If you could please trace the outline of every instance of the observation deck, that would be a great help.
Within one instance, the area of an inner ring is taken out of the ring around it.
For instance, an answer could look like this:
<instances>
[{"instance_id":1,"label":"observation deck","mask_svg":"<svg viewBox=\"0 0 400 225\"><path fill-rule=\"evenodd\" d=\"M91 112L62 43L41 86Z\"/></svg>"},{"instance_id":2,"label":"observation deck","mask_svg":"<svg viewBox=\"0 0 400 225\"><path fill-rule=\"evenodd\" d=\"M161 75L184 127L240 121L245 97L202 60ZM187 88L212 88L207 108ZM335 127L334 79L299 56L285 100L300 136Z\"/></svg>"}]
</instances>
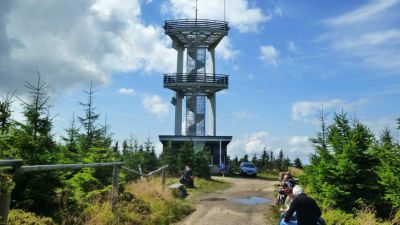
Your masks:
<instances>
[{"instance_id":1,"label":"observation deck","mask_svg":"<svg viewBox=\"0 0 400 225\"><path fill-rule=\"evenodd\" d=\"M228 22L222 21L202 19L183 19L179 20L169 20L165 21L164 29L166 34L170 36L172 40L177 42L180 45L186 47L194 43L198 46L211 47L216 46L229 31Z\"/></svg>"},{"instance_id":2,"label":"observation deck","mask_svg":"<svg viewBox=\"0 0 400 225\"><path fill-rule=\"evenodd\" d=\"M208 94L214 93L221 90L228 88L229 80L229 76L224 74L199 73L195 74L185 73L172 73L168 74L164 74L163 84L164 88L167 88L174 91L186 93L192 93L195 91L199 93Z\"/></svg>"}]
</instances>

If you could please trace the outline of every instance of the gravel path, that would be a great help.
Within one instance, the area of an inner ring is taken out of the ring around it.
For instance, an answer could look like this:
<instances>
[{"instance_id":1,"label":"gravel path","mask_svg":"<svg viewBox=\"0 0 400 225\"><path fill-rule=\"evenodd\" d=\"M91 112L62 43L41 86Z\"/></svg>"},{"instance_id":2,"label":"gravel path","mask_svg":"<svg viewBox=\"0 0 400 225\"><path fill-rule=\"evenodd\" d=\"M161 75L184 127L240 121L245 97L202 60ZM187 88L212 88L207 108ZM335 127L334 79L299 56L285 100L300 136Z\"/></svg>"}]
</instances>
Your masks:
<instances>
[{"instance_id":1,"label":"gravel path","mask_svg":"<svg viewBox=\"0 0 400 225\"><path fill-rule=\"evenodd\" d=\"M272 194L275 188L273 185L276 181L269 181L260 179L223 177L214 177L212 178L226 181L232 183L231 187L225 190L212 193L202 196L194 200L196 203L196 211L180 222L176 225L259 225L267 225L266 216L267 210L270 204L273 204L273 198ZM250 205L237 202L242 200L246 201L249 197L255 197L266 199L271 201L266 203Z\"/></svg>"}]
</instances>

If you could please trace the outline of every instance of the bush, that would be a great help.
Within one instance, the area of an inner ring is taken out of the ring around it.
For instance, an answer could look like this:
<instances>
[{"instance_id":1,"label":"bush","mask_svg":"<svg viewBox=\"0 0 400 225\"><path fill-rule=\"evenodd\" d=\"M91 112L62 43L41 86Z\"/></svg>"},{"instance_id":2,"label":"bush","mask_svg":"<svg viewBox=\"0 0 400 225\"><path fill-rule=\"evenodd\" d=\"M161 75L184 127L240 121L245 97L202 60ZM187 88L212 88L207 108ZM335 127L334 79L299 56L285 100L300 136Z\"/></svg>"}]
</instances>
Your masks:
<instances>
[{"instance_id":1,"label":"bush","mask_svg":"<svg viewBox=\"0 0 400 225\"><path fill-rule=\"evenodd\" d=\"M154 181L140 180L134 183L131 183L126 186L125 192L120 195L117 210L112 214L110 201L101 201L95 202L86 209L82 215L83 224L94 224L98 225L105 224L115 225L120 224L170 224L177 221L186 215L190 214L194 210L191 206L184 202L173 197L171 191L167 188L162 186L159 181Z\"/></svg>"},{"instance_id":2,"label":"bush","mask_svg":"<svg viewBox=\"0 0 400 225\"><path fill-rule=\"evenodd\" d=\"M8 217L8 225L53 225L55 224L51 218L38 216L33 213L22 211L24 210L16 209L12 209L14 210L10 210Z\"/></svg>"},{"instance_id":3,"label":"bush","mask_svg":"<svg viewBox=\"0 0 400 225\"><path fill-rule=\"evenodd\" d=\"M0 194L3 193L7 193L12 191L15 186L15 184L12 179L11 175L6 174L2 173L0 173Z\"/></svg>"}]
</instances>

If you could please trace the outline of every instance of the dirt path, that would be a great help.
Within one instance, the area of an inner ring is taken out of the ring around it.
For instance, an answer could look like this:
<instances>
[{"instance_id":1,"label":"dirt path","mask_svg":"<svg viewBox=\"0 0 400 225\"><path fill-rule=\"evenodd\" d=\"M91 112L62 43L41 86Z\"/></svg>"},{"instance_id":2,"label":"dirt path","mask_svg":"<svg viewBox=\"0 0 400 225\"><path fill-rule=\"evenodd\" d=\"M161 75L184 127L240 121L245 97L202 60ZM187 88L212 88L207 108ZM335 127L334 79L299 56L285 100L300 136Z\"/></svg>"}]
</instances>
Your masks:
<instances>
[{"instance_id":1,"label":"dirt path","mask_svg":"<svg viewBox=\"0 0 400 225\"><path fill-rule=\"evenodd\" d=\"M272 202L261 204L250 205L237 202L238 199L247 199L250 197L255 197L266 198L273 201L272 193L274 190L273 184L277 182L258 179L254 179L223 177L214 177L214 179L220 179L232 183L232 186L226 190L220 191L202 196L195 200L196 204L196 211L194 212L184 220L176 224L179 225L246 225L250 224L255 225L263 225L267 224L265 214L267 213L267 209Z\"/></svg>"}]
</instances>

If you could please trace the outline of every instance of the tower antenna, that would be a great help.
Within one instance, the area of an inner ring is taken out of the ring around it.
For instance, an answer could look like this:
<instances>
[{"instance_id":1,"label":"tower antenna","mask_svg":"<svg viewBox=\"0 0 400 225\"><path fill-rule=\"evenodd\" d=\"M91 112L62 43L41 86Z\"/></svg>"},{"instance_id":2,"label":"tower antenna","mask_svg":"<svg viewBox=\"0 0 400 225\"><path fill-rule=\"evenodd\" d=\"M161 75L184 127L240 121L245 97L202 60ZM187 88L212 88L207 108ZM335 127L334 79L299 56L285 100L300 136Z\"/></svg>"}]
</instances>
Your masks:
<instances>
[{"instance_id":1,"label":"tower antenna","mask_svg":"<svg viewBox=\"0 0 400 225\"><path fill-rule=\"evenodd\" d=\"M224 1L224 22L226 22L226 4L225 0Z\"/></svg>"},{"instance_id":2,"label":"tower antenna","mask_svg":"<svg viewBox=\"0 0 400 225\"><path fill-rule=\"evenodd\" d=\"M195 14L195 19L197 23L198 8L198 0L196 0Z\"/></svg>"}]
</instances>

